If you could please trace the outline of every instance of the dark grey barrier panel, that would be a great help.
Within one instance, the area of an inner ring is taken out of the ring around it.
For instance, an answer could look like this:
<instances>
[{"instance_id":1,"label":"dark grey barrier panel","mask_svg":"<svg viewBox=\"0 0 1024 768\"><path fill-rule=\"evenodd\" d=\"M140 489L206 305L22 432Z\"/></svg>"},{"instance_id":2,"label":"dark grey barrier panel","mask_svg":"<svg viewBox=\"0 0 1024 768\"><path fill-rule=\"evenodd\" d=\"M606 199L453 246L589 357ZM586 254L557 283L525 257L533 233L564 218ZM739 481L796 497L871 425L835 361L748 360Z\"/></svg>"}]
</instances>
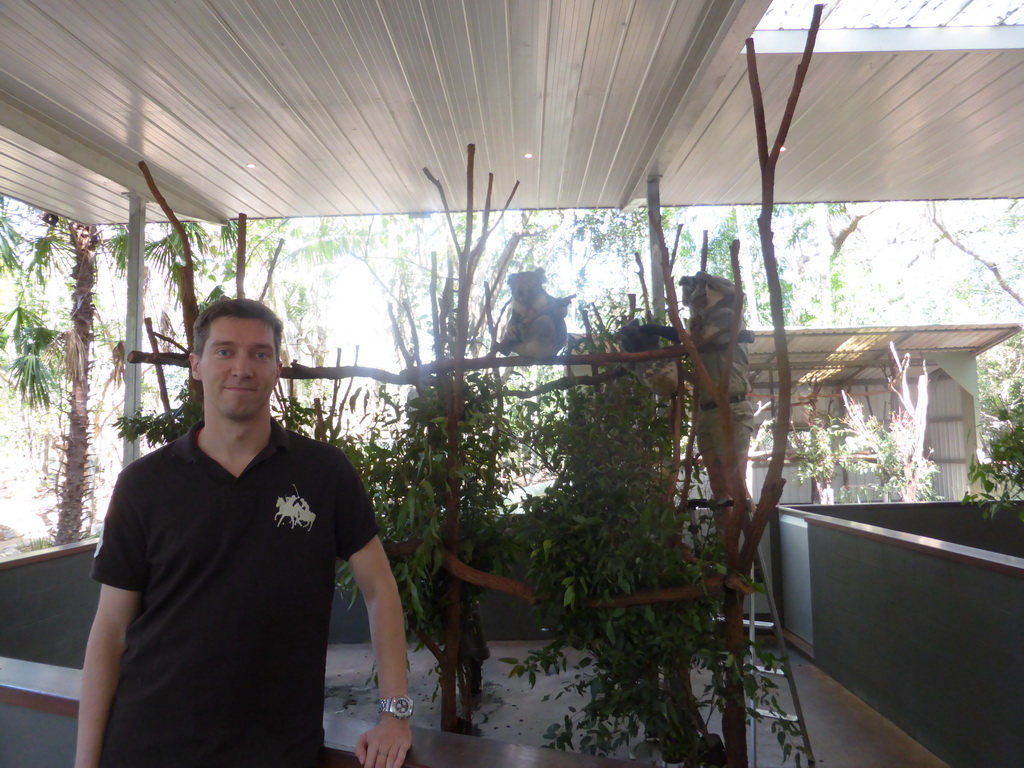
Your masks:
<instances>
[{"instance_id":1,"label":"dark grey barrier panel","mask_svg":"<svg viewBox=\"0 0 1024 768\"><path fill-rule=\"evenodd\" d=\"M0 768L27 768L31 766L71 766L74 760L76 737L77 719L31 709L0 703L0 759Z\"/></svg>"},{"instance_id":2,"label":"dark grey barrier panel","mask_svg":"<svg viewBox=\"0 0 1024 768\"><path fill-rule=\"evenodd\" d=\"M96 541L91 541L0 559L0 656L71 668L82 668L86 644L97 604L100 585L89 578ZM486 636L491 640L529 640L546 638L547 634L536 623L531 606L523 601L497 592L485 592L480 602ZM357 595L353 604L350 593L337 592L334 599L330 628L330 643L360 643L369 641L369 626L362 597Z\"/></svg>"},{"instance_id":3,"label":"dark grey barrier panel","mask_svg":"<svg viewBox=\"0 0 1024 768\"><path fill-rule=\"evenodd\" d=\"M1024 688L1024 655L1020 651L1020 638L1024 636L1024 560L846 521L808 515L815 662L821 669L955 768L985 768L1018 765L1024 752L1024 730L1020 726L1020 693Z\"/></svg>"},{"instance_id":4,"label":"dark grey barrier panel","mask_svg":"<svg viewBox=\"0 0 1024 768\"><path fill-rule=\"evenodd\" d=\"M14 768L72 766L76 741L78 699L81 682L81 672L77 670L0 657L0 768Z\"/></svg>"},{"instance_id":5,"label":"dark grey barrier panel","mask_svg":"<svg viewBox=\"0 0 1024 768\"><path fill-rule=\"evenodd\" d=\"M91 541L0 559L0 647L0 655L20 659L59 666L80 668L84 660L85 646L98 600L99 585L89 577L96 541Z\"/></svg>"}]
</instances>

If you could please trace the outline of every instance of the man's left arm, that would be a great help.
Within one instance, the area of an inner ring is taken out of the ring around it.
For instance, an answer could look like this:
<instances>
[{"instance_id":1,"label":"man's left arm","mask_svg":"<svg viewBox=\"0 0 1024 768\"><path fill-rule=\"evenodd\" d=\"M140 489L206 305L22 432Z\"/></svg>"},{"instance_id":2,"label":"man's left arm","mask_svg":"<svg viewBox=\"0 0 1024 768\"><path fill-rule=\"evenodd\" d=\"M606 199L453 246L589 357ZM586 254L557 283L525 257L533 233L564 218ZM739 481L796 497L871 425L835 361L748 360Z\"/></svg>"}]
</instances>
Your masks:
<instances>
[{"instance_id":1,"label":"man's left arm","mask_svg":"<svg viewBox=\"0 0 1024 768\"><path fill-rule=\"evenodd\" d=\"M380 697L389 698L408 695L408 683L405 626L398 590L380 539L376 537L347 559L367 607L372 641L377 663ZM382 714L377 725L361 736L356 748L356 755L362 765L372 768L400 768L411 745L411 728L408 720L400 720L389 714Z\"/></svg>"}]
</instances>

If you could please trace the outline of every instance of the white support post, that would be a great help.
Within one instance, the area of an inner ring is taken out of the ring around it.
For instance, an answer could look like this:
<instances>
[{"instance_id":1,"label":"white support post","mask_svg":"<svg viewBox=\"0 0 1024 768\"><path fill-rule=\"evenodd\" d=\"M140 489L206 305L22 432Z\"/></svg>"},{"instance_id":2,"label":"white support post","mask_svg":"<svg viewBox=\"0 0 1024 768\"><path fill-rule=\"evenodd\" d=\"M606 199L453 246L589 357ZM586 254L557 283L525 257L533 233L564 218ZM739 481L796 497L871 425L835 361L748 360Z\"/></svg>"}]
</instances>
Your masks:
<instances>
[{"instance_id":1,"label":"white support post","mask_svg":"<svg viewBox=\"0 0 1024 768\"><path fill-rule=\"evenodd\" d=\"M648 179L647 186L647 205L649 217L648 221L650 252L650 272L651 310L656 316L665 310L666 306L664 278L662 268L660 248L653 223L655 217L660 221L661 214L660 195L660 176L655 176Z\"/></svg>"},{"instance_id":2,"label":"white support post","mask_svg":"<svg viewBox=\"0 0 1024 768\"><path fill-rule=\"evenodd\" d=\"M145 233L145 202L138 194L129 193L129 206L127 270L127 303L125 345L125 354L142 349L144 265ZM124 415L135 415L141 408L141 387L142 371L140 366L126 362L124 378L125 390ZM139 446L137 441L130 441L126 439L123 446L123 465L127 465L139 457Z\"/></svg>"}]
</instances>

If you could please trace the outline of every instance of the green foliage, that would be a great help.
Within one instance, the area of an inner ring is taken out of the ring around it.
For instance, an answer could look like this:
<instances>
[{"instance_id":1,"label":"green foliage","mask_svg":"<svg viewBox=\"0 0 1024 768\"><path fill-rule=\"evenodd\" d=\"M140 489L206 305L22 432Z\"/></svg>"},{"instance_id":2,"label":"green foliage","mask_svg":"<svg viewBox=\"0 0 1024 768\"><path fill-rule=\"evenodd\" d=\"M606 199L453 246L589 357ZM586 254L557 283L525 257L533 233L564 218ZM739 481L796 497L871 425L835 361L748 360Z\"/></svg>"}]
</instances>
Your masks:
<instances>
[{"instance_id":1,"label":"green foliage","mask_svg":"<svg viewBox=\"0 0 1024 768\"><path fill-rule=\"evenodd\" d=\"M849 429L839 420L830 418L820 420L816 419L809 422L806 430L793 430L790 437L792 444L797 454L797 465L796 478L801 481L812 481L823 487L830 484L837 468L846 458L846 452L843 448L843 438L849 434Z\"/></svg>"},{"instance_id":2,"label":"green foliage","mask_svg":"<svg viewBox=\"0 0 1024 768\"><path fill-rule=\"evenodd\" d=\"M1007 510L1016 511L1024 522L1024 422L1024 399L1007 405L999 406L993 415L990 436L987 443L988 462L973 461L968 472L969 480L981 490L965 494L964 502L985 505L988 515Z\"/></svg>"},{"instance_id":3,"label":"green foliage","mask_svg":"<svg viewBox=\"0 0 1024 768\"><path fill-rule=\"evenodd\" d=\"M655 412L653 398L631 378L619 378L599 387L554 392L536 414L537 423L529 439L542 462L557 478L543 494L525 500L524 538L531 551L528 580L544 598L543 621L558 626L558 640L513 669L513 674L536 676L537 670L563 666L565 646L583 650L585 671L570 687L590 698L587 706L548 732L555 746L605 754L638 737L642 729L658 733L663 742L695 754L698 731L688 714L690 707L684 687L670 694L662 687L661 674L685 672L706 641L713 641L714 600L596 609L587 603L670 585L695 584L704 570L683 560L680 536L682 527L671 499L665 499L663 468L672 455L667 419ZM567 446L593 446L596 450L567 450Z\"/></svg>"},{"instance_id":4,"label":"green foliage","mask_svg":"<svg viewBox=\"0 0 1024 768\"><path fill-rule=\"evenodd\" d=\"M567 649L578 649L584 656L576 665L579 671L565 687L589 700L581 710L572 709L546 732L554 747L604 755L641 738L655 740L664 757L697 761L705 745L706 721L713 707L721 707L727 670L737 663L724 650L720 621L723 606L717 597L629 606L615 604L615 598L671 587L694 585L723 570L724 557L714 523L706 516L691 530L689 516L680 517L676 499L665 496L672 451L670 424L663 407L633 377L622 377L598 386L556 391L530 409L536 422L525 438L554 480L542 494L525 499L522 539L531 556L527 579L543 598L539 619L557 629L557 640L513 664L510 674L535 680L539 674L568 669ZM761 702L771 693L744 667L751 696ZM695 685L691 679L703 671L704 684Z\"/></svg>"},{"instance_id":5,"label":"green foliage","mask_svg":"<svg viewBox=\"0 0 1024 768\"><path fill-rule=\"evenodd\" d=\"M822 417L816 415L809 418L807 429L795 429L790 434L790 441L795 452L796 462L795 478L802 482L811 481L817 489L819 503L833 503L832 484L833 478L838 468L850 465L850 451L848 441L852 434L849 425L842 420L828 415ZM772 419L766 425L767 429L771 429Z\"/></svg>"},{"instance_id":6,"label":"green foliage","mask_svg":"<svg viewBox=\"0 0 1024 768\"><path fill-rule=\"evenodd\" d=\"M1013 412L1024 399L1024 334L1020 334L978 356L979 393L984 416L979 425L982 442L988 442L997 431L1001 431L1005 421L999 416L1000 412Z\"/></svg>"},{"instance_id":7,"label":"green foliage","mask_svg":"<svg viewBox=\"0 0 1024 768\"><path fill-rule=\"evenodd\" d=\"M116 419L115 424L121 438L131 440L144 440L151 446L159 446L173 441L185 434L192 426L203 418L202 404L191 399L187 385L180 393L178 406L170 411L151 413L138 413L134 415L125 415Z\"/></svg>"},{"instance_id":8,"label":"green foliage","mask_svg":"<svg viewBox=\"0 0 1024 768\"><path fill-rule=\"evenodd\" d=\"M849 439L850 456L846 465L857 470L874 472L878 479L878 491L902 500L926 501L935 499L936 495L932 485L934 476L938 470L936 464L926 457L916 455L914 447L917 437L912 415L901 409L891 413L888 426L874 416L864 419L865 428L854 430Z\"/></svg>"},{"instance_id":9,"label":"green foliage","mask_svg":"<svg viewBox=\"0 0 1024 768\"><path fill-rule=\"evenodd\" d=\"M412 554L392 561L410 631L420 638L443 647L448 618L449 579L442 567L445 535L450 519L446 506L449 482L458 482L460 490L458 557L470 566L489 573L508 574L517 555L505 502L511 488L508 456L511 447L509 431L498 405L495 380L486 373L473 372L466 374L465 411L460 423L458 464L450 470L447 428L450 381L410 393L405 403L385 387L378 390L381 406L363 434L351 437L346 447L370 494L381 526L382 539L393 542L410 542L417 546ZM464 583L461 598L462 633L469 634L481 588ZM339 578L351 588L351 574L345 569Z\"/></svg>"},{"instance_id":10,"label":"green foliage","mask_svg":"<svg viewBox=\"0 0 1024 768\"><path fill-rule=\"evenodd\" d=\"M51 538L47 537L35 537L17 547L18 551L23 552L34 552L49 549L55 546Z\"/></svg>"},{"instance_id":11,"label":"green foliage","mask_svg":"<svg viewBox=\"0 0 1024 768\"><path fill-rule=\"evenodd\" d=\"M50 363L55 343L59 336L59 332L45 327L42 318L32 309L20 304L0 319L0 346L5 346L9 339L14 341L14 355L7 367L16 390L29 404L49 408L53 397L59 394L60 385Z\"/></svg>"},{"instance_id":12,"label":"green foliage","mask_svg":"<svg viewBox=\"0 0 1024 768\"><path fill-rule=\"evenodd\" d=\"M25 239L13 219L8 213L9 203L7 198L0 197L0 272L13 272L19 269L20 264L18 253Z\"/></svg>"},{"instance_id":13,"label":"green foliage","mask_svg":"<svg viewBox=\"0 0 1024 768\"><path fill-rule=\"evenodd\" d=\"M646 209L637 209L630 212L620 212L604 210L591 210L577 212L573 222L573 236L577 242L588 242L595 251L615 254L625 262L632 263L635 251L645 252L650 248L647 244L648 232L648 218Z\"/></svg>"}]
</instances>

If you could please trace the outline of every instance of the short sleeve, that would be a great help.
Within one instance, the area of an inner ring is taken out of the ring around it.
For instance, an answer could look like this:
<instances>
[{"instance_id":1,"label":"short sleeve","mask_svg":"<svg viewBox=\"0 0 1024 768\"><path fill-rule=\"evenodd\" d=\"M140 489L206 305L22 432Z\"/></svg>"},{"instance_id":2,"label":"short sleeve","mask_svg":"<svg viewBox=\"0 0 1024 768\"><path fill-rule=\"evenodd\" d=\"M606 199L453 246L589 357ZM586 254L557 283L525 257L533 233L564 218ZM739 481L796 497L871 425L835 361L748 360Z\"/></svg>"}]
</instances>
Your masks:
<instances>
[{"instance_id":1,"label":"short sleeve","mask_svg":"<svg viewBox=\"0 0 1024 768\"><path fill-rule=\"evenodd\" d=\"M336 549L338 557L346 559L369 543L379 532L371 501L357 472L343 452L338 449L339 461L337 497L337 507L335 517L335 529Z\"/></svg>"},{"instance_id":2,"label":"short sleeve","mask_svg":"<svg viewBox=\"0 0 1024 768\"><path fill-rule=\"evenodd\" d=\"M146 546L142 523L127 487L131 484L123 472L117 480L108 509L99 544L96 550L91 574L93 579L101 583L121 589L141 592L147 584Z\"/></svg>"}]
</instances>

